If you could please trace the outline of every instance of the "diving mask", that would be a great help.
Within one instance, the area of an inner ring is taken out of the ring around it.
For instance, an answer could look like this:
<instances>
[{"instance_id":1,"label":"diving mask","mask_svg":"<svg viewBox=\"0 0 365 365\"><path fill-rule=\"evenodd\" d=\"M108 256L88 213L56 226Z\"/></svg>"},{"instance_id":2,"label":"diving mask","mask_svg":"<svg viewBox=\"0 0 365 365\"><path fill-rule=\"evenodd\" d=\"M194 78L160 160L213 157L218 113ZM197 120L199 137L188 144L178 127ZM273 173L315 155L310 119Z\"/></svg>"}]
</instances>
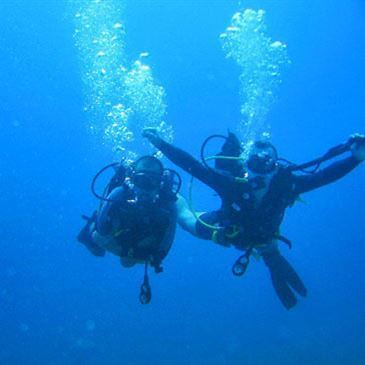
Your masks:
<instances>
[{"instance_id":1,"label":"diving mask","mask_svg":"<svg viewBox=\"0 0 365 365\"><path fill-rule=\"evenodd\" d=\"M132 178L133 184L138 188L144 191L153 191L158 190L161 186L162 177L163 173L163 167L160 161L156 157L152 156L143 156L134 163L133 173Z\"/></svg>"},{"instance_id":2,"label":"diving mask","mask_svg":"<svg viewBox=\"0 0 365 365\"><path fill-rule=\"evenodd\" d=\"M272 172L276 169L277 165L277 154L276 150L274 146L267 142L256 142L250 152L247 164L248 169L258 174L268 174Z\"/></svg>"},{"instance_id":3,"label":"diving mask","mask_svg":"<svg viewBox=\"0 0 365 365\"><path fill-rule=\"evenodd\" d=\"M161 184L161 175L157 174L153 174L150 172L144 172L140 171L142 172L135 173L133 177L133 182L135 186L142 190L147 191L152 191L157 190L160 188Z\"/></svg>"}]
</instances>

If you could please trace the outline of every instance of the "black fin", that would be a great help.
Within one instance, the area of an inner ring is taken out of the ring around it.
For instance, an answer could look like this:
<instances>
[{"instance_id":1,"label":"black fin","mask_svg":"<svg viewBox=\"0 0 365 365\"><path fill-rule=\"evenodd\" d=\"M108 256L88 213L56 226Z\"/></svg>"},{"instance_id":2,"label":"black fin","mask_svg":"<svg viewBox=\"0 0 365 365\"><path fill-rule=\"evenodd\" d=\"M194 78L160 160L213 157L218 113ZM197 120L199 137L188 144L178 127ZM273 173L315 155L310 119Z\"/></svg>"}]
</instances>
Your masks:
<instances>
[{"instance_id":1,"label":"black fin","mask_svg":"<svg viewBox=\"0 0 365 365\"><path fill-rule=\"evenodd\" d=\"M297 302L295 295L291 289L292 288L299 294L304 297L307 295L307 290L299 276L294 269L284 257L278 252L275 252L269 254L263 255L264 262L269 269L273 286L279 298L284 306L289 309L295 306Z\"/></svg>"},{"instance_id":2,"label":"black fin","mask_svg":"<svg viewBox=\"0 0 365 365\"><path fill-rule=\"evenodd\" d=\"M308 296L307 295L307 290L303 282L299 276L291 265L283 256L279 255L278 260L281 263L279 264L288 284L299 294L304 297Z\"/></svg>"},{"instance_id":3,"label":"black fin","mask_svg":"<svg viewBox=\"0 0 365 365\"><path fill-rule=\"evenodd\" d=\"M269 267L270 270L271 278L273 286L277 295L281 302L284 306L288 310L292 308L297 304L297 300L294 294L285 280L285 279L280 273L275 270L271 270Z\"/></svg>"}]
</instances>

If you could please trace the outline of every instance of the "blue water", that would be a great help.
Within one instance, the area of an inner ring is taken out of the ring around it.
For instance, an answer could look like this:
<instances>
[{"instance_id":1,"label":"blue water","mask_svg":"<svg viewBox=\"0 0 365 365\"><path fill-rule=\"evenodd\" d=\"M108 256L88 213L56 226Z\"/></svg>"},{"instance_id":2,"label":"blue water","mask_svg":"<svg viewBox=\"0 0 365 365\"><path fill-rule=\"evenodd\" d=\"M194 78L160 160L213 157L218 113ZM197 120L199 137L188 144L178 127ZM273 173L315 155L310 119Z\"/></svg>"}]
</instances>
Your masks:
<instances>
[{"instance_id":1,"label":"blue water","mask_svg":"<svg viewBox=\"0 0 365 365\"><path fill-rule=\"evenodd\" d=\"M363 166L339 182L304 196L306 204L298 204L287 212L283 232L295 243L292 250L282 249L304 279L310 295L289 312L282 308L272 289L268 274L262 262L253 262L244 278L232 278L231 265L239 253L233 249L226 249L198 240L179 230L173 248L165 261L165 273L151 276L154 297L150 306L141 306L137 299L143 269L122 270L116 257L94 258L74 239L82 224L79 214L91 212L96 203L89 191L90 179L100 167L110 162L111 153L88 134L83 109L84 98L77 53L72 39L73 29L66 1L17 0L0 2L0 99L1 133L0 182L2 212L0 222L1 245L0 270L0 364L217 364L276 365L365 364L365 316L364 241L365 171ZM304 161L316 157L354 132L365 132L365 5L362 0L264 1L242 1L242 7L265 8L270 35L287 43L292 64L284 76L277 100L268 117L274 141L281 155L295 161ZM238 68L224 58L218 38L239 6L236 1L141 0L128 2L125 11L128 51L132 55L147 50L151 55L149 61L155 76L166 89L169 121L175 129L175 143L198 157L200 144L207 135L233 129L239 119ZM196 184L194 191L197 208L211 208L217 206L217 198L204 186Z\"/></svg>"}]
</instances>

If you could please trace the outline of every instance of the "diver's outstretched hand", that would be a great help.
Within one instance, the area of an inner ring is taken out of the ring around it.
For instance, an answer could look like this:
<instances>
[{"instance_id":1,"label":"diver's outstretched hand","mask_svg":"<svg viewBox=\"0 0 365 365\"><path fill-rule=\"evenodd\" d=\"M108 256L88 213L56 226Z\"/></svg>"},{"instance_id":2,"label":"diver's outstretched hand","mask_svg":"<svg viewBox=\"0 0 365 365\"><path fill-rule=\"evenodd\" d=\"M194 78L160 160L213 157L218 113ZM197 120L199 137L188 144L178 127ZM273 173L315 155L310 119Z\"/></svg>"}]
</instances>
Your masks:
<instances>
[{"instance_id":1,"label":"diver's outstretched hand","mask_svg":"<svg viewBox=\"0 0 365 365\"><path fill-rule=\"evenodd\" d=\"M353 156L359 161L364 161L365 159L365 135L361 134L354 134L350 136L350 141L352 142L351 147L351 151Z\"/></svg>"},{"instance_id":2,"label":"diver's outstretched hand","mask_svg":"<svg viewBox=\"0 0 365 365\"><path fill-rule=\"evenodd\" d=\"M155 146L155 147L159 148L159 144L160 145L162 140L158 133L158 130L155 128L144 128L142 134L143 137L149 140L149 142Z\"/></svg>"}]
</instances>

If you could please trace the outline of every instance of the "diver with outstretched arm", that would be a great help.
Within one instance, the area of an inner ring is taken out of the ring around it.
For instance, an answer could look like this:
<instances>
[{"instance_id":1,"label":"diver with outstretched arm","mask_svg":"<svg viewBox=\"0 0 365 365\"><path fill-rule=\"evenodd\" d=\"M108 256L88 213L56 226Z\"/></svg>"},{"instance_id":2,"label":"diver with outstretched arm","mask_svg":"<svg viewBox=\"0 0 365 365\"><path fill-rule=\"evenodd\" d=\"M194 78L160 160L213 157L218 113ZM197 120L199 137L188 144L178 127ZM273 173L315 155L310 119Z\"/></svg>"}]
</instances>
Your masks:
<instances>
[{"instance_id":1,"label":"diver with outstretched arm","mask_svg":"<svg viewBox=\"0 0 365 365\"><path fill-rule=\"evenodd\" d=\"M298 302L293 290L305 297L307 291L301 279L292 267L280 253L277 241L282 241L291 247L291 242L279 233L280 227L287 207L292 206L301 193L305 193L336 181L349 173L365 159L365 137L361 135L353 135L347 142L332 149L323 156L304 165L296 165L278 158L277 151L271 143L264 141L255 142L249 152L247 157L243 156L240 142L234 134L230 133L226 139L221 151L215 157L215 168L209 167L204 159L200 162L184 151L162 140L154 129L146 129L143 134L149 141L173 162L215 190L220 196L222 203L221 208L215 211L197 214L180 199L178 203L178 219L181 226L199 238L212 240L223 245L232 245L246 252L234 264L232 270L235 275L242 275L248 266L250 255L255 252L261 256L269 270L274 288L280 300L288 310ZM321 164L349 151L351 155L320 170Z\"/></svg>"}]
</instances>

